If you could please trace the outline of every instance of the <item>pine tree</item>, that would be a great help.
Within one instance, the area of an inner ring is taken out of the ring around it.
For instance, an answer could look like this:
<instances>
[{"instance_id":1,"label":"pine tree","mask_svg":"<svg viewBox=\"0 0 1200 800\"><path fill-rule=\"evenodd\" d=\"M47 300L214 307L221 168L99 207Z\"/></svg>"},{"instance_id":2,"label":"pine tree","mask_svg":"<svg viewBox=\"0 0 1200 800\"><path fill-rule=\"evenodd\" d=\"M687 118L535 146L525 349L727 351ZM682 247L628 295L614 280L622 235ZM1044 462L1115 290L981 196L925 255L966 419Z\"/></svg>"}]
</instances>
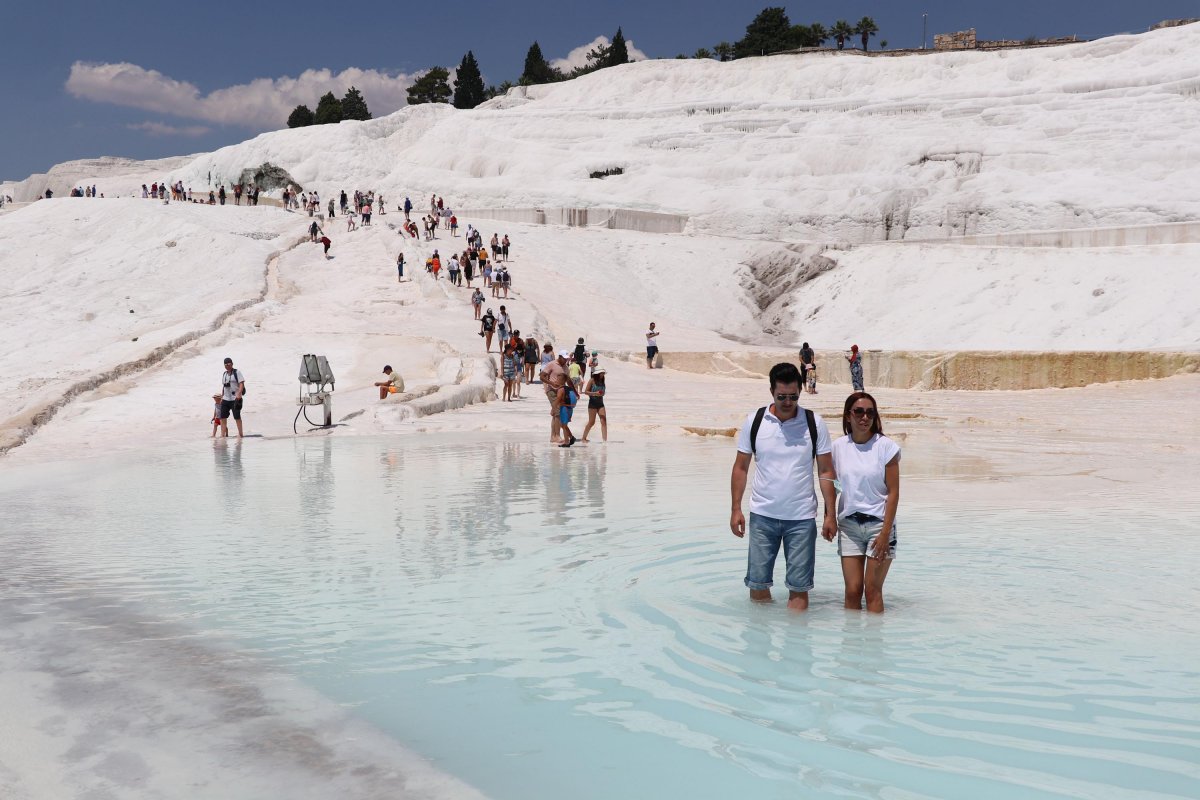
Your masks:
<instances>
[{"instance_id":1,"label":"pine tree","mask_svg":"<svg viewBox=\"0 0 1200 800\"><path fill-rule=\"evenodd\" d=\"M364 98L359 90L352 85L341 101L342 118L348 120L368 120L372 118Z\"/></svg>"},{"instance_id":2,"label":"pine tree","mask_svg":"<svg viewBox=\"0 0 1200 800\"><path fill-rule=\"evenodd\" d=\"M746 28L746 35L734 45L734 54L736 58L762 55L790 49L792 45L792 33L789 19L783 7L769 7L762 10Z\"/></svg>"},{"instance_id":3,"label":"pine tree","mask_svg":"<svg viewBox=\"0 0 1200 800\"><path fill-rule=\"evenodd\" d=\"M320 98L314 117L314 124L318 125L339 123L343 118L341 104L339 100L334 96L332 92L328 92Z\"/></svg>"},{"instance_id":4,"label":"pine tree","mask_svg":"<svg viewBox=\"0 0 1200 800\"><path fill-rule=\"evenodd\" d=\"M432 68L414 82L407 90L407 100L409 105L416 105L426 103L447 103L453 94L448 82L449 73L447 69L438 66Z\"/></svg>"},{"instance_id":5,"label":"pine tree","mask_svg":"<svg viewBox=\"0 0 1200 800\"><path fill-rule=\"evenodd\" d=\"M628 63L630 60L626 41L621 28L619 27L613 38L608 50L608 58L605 66L615 66Z\"/></svg>"},{"instance_id":6,"label":"pine tree","mask_svg":"<svg viewBox=\"0 0 1200 800\"><path fill-rule=\"evenodd\" d=\"M468 51L459 65L454 83L453 104L456 108L465 109L474 108L487 99L483 81L479 67L472 51Z\"/></svg>"},{"instance_id":7,"label":"pine tree","mask_svg":"<svg viewBox=\"0 0 1200 800\"><path fill-rule=\"evenodd\" d=\"M562 78L561 74L550 65L544 57L537 40L530 46L525 60L524 69L519 81L519 85L533 85L553 82Z\"/></svg>"},{"instance_id":8,"label":"pine tree","mask_svg":"<svg viewBox=\"0 0 1200 800\"><path fill-rule=\"evenodd\" d=\"M314 113L305 105L301 104L294 109L288 117L287 124L288 128L294 128L310 126L314 124Z\"/></svg>"}]
</instances>

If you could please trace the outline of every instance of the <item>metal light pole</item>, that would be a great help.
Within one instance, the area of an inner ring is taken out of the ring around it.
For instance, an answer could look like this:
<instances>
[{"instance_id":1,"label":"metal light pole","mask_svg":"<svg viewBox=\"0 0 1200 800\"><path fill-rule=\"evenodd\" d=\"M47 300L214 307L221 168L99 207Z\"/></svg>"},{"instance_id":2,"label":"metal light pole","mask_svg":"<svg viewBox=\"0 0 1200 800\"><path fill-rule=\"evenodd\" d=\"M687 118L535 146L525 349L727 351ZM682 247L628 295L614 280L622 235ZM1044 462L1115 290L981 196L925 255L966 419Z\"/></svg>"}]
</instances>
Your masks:
<instances>
[{"instance_id":1,"label":"metal light pole","mask_svg":"<svg viewBox=\"0 0 1200 800\"><path fill-rule=\"evenodd\" d=\"M927 20L928 14L923 12L922 16L923 20L922 51L923 50L927 49L926 43L927 41Z\"/></svg>"}]
</instances>

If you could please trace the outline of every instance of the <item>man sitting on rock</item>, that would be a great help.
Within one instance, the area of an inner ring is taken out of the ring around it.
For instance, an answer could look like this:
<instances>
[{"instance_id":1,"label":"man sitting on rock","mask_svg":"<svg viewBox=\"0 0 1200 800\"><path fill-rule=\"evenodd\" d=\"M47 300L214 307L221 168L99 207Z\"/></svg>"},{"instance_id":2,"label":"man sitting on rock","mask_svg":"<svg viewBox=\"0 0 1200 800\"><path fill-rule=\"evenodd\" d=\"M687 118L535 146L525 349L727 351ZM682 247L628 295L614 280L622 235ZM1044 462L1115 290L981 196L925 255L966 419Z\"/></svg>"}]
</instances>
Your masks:
<instances>
[{"instance_id":1,"label":"man sitting on rock","mask_svg":"<svg viewBox=\"0 0 1200 800\"><path fill-rule=\"evenodd\" d=\"M375 382L374 385L379 388L379 399L383 400L390 394L402 392L404 388L403 380L399 373L394 371L390 365L385 365L383 372L385 380L381 382Z\"/></svg>"}]
</instances>

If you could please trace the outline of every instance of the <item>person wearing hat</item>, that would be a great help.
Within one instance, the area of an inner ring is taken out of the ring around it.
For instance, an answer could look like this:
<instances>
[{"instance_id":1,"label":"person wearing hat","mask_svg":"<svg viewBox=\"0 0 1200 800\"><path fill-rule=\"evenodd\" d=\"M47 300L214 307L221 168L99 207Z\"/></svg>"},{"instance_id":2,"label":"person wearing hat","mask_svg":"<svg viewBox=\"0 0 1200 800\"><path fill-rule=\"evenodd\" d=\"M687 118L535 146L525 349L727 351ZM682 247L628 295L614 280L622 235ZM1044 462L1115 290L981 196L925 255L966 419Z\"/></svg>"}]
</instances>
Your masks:
<instances>
[{"instance_id":1,"label":"person wearing hat","mask_svg":"<svg viewBox=\"0 0 1200 800\"><path fill-rule=\"evenodd\" d=\"M607 443L607 422L604 398L606 387L606 370L602 367L598 367L592 370L591 376L583 394L588 397L588 421L580 441L588 443L588 434L599 417L601 424L602 440Z\"/></svg>"},{"instance_id":2,"label":"person wearing hat","mask_svg":"<svg viewBox=\"0 0 1200 800\"><path fill-rule=\"evenodd\" d=\"M567 381L566 365L570 354L566 351L559 351L557 359L549 361L544 365L539 373L539 377L551 408L551 443L561 443L561 431L559 390Z\"/></svg>"},{"instance_id":3,"label":"person wearing hat","mask_svg":"<svg viewBox=\"0 0 1200 800\"><path fill-rule=\"evenodd\" d=\"M383 372L385 380L380 382L375 382L374 386L379 387L379 399L382 400L386 398L388 394L394 394L403 391L404 386L402 377L398 373L394 371L390 365L385 365Z\"/></svg>"},{"instance_id":4,"label":"person wearing hat","mask_svg":"<svg viewBox=\"0 0 1200 800\"><path fill-rule=\"evenodd\" d=\"M240 371L235 368L231 358L227 356L224 360L224 371L222 375L222 390L220 412L220 425L223 437L228 437L228 419L231 413L235 421L239 438L243 436L243 426L241 416L245 388L244 377Z\"/></svg>"}]
</instances>

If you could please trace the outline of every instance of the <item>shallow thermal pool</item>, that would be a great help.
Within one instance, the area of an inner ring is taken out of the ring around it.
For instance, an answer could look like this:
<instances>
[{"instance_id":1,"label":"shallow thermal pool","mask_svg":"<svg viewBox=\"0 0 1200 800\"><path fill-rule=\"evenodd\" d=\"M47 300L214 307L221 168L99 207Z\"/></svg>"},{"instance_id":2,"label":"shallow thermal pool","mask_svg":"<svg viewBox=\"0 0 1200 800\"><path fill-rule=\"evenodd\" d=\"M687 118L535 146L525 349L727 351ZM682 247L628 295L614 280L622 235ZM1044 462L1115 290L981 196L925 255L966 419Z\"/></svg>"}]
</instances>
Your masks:
<instances>
[{"instance_id":1,"label":"shallow thermal pool","mask_svg":"<svg viewBox=\"0 0 1200 800\"><path fill-rule=\"evenodd\" d=\"M36 576L46 592L118 595L173 621L217 632L294 675L452 773L499 799L720 797L891 798L1200 797L1200 636L1196 515L1088 510L1041 512L955 506L902 506L899 559L888 582L889 613L881 619L843 611L834 546L820 542L813 608L804 616L748 603L742 583L745 547L727 531L729 441L630 441L564 451L528 439L413 437L233 441L80 463L4 470L0 522L10 575Z\"/></svg>"}]
</instances>

